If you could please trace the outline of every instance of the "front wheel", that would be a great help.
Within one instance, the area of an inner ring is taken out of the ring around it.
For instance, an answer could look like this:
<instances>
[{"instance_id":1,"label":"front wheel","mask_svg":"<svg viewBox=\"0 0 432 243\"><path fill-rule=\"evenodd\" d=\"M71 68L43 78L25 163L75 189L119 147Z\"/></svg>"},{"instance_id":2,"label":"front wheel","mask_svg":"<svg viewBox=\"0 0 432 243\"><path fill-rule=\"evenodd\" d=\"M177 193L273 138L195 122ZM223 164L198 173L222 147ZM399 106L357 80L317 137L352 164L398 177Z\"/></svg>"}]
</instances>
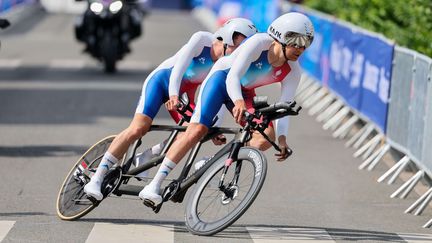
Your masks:
<instances>
[{"instance_id":1,"label":"front wheel","mask_svg":"<svg viewBox=\"0 0 432 243\"><path fill-rule=\"evenodd\" d=\"M219 187L220 179L223 173L225 162L228 157L228 153L217 160L203 175L197 183L193 192L189 198L186 209L185 218L187 227L190 232L197 235L213 235L223 230L240 218L253 202L259 193L265 179L267 168L267 161L263 154L254 148L245 147L240 149L237 160L230 166L225 176L223 187Z\"/></svg>"},{"instance_id":2,"label":"front wheel","mask_svg":"<svg viewBox=\"0 0 432 243\"><path fill-rule=\"evenodd\" d=\"M108 149L115 137L116 136L109 136L96 143L82 155L72 168L66 177L60 189L58 196L56 205L57 207L57 215L64 220L75 220L85 215L97 206L97 203L90 201L84 192L84 187L88 182L93 174L96 170L103 156Z\"/></svg>"}]
</instances>

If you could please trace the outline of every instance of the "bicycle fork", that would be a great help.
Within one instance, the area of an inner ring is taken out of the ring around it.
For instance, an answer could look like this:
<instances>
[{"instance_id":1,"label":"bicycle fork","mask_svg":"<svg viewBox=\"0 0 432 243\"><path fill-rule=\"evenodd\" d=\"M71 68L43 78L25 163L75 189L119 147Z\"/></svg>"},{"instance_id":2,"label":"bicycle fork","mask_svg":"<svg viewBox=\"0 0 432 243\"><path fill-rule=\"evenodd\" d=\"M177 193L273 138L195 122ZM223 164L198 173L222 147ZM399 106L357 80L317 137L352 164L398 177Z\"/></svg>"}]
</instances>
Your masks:
<instances>
[{"instance_id":1,"label":"bicycle fork","mask_svg":"<svg viewBox=\"0 0 432 243\"><path fill-rule=\"evenodd\" d=\"M247 131L248 131L248 128L249 124L247 124L244 129L244 131L241 136L239 140L232 145L233 146L229 155L225 163L224 167L219 183L219 189L223 192L224 192L226 196L232 198L233 194L233 190L231 190L232 187L237 185L238 182L241 169L242 162L238 161L236 164L235 172L233 178L226 188L224 184L225 177L227 173L229 168L232 164L233 162L238 160L238 154L240 150L241 147L243 147L249 135Z\"/></svg>"}]
</instances>

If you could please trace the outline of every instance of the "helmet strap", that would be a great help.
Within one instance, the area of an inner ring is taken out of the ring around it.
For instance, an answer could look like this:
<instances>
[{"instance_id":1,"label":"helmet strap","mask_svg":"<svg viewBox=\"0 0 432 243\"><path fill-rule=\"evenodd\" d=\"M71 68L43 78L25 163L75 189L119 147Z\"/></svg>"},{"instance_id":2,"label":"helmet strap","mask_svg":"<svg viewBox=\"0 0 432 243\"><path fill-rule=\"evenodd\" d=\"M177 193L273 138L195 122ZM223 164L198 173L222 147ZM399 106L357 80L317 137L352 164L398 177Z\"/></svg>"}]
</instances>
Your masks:
<instances>
[{"instance_id":1,"label":"helmet strap","mask_svg":"<svg viewBox=\"0 0 432 243\"><path fill-rule=\"evenodd\" d=\"M226 56L226 52L228 44L227 46L227 44L223 44L223 55Z\"/></svg>"},{"instance_id":2,"label":"helmet strap","mask_svg":"<svg viewBox=\"0 0 432 243\"><path fill-rule=\"evenodd\" d=\"M282 44L281 42L283 54L285 59L285 62L289 60L286 55L286 44Z\"/></svg>"}]
</instances>

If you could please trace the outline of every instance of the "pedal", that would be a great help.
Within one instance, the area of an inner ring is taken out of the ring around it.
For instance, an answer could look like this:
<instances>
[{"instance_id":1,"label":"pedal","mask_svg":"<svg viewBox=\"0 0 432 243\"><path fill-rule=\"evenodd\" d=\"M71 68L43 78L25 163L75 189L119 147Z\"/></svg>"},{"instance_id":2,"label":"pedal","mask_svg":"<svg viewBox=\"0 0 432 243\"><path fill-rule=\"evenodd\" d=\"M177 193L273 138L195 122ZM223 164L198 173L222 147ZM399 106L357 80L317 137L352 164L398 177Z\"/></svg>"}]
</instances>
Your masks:
<instances>
[{"instance_id":1,"label":"pedal","mask_svg":"<svg viewBox=\"0 0 432 243\"><path fill-rule=\"evenodd\" d=\"M152 208L153 211L156 207L156 206L153 201L152 201L148 199L144 199L143 202L144 205L148 207Z\"/></svg>"},{"instance_id":2,"label":"pedal","mask_svg":"<svg viewBox=\"0 0 432 243\"><path fill-rule=\"evenodd\" d=\"M93 205L98 206L98 204L101 202L99 201L95 198L91 196L89 196L87 195L88 200L93 204Z\"/></svg>"},{"instance_id":3,"label":"pedal","mask_svg":"<svg viewBox=\"0 0 432 243\"><path fill-rule=\"evenodd\" d=\"M143 202L144 205L151 208L155 213L158 213L162 205L162 203L158 204L160 205L155 205L153 201L146 199L144 199Z\"/></svg>"}]
</instances>

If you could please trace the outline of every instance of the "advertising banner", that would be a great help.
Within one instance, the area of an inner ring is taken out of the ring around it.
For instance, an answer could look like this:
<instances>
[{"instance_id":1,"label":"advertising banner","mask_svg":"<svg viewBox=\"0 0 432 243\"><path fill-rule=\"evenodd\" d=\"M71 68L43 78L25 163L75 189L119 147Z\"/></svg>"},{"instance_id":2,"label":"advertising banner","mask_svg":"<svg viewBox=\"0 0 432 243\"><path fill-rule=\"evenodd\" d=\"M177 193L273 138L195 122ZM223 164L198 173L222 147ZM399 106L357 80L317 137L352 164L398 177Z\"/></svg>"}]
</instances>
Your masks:
<instances>
[{"instance_id":1,"label":"advertising banner","mask_svg":"<svg viewBox=\"0 0 432 243\"><path fill-rule=\"evenodd\" d=\"M358 51L364 55L365 60L363 68L362 90L359 108L360 112L369 118L385 133L386 131L387 117L392 68L394 45L382 39L366 35L362 35L362 43L356 51Z\"/></svg>"},{"instance_id":2,"label":"advertising banner","mask_svg":"<svg viewBox=\"0 0 432 243\"><path fill-rule=\"evenodd\" d=\"M278 0L259 1L253 0L242 0L242 11L241 16L249 19L253 21L257 28L259 32L266 32L268 27L273 20L277 18L280 14L278 4Z\"/></svg>"},{"instance_id":3,"label":"advertising banner","mask_svg":"<svg viewBox=\"0 0 432 243\"><path fill-rule=\"evenodd\" d=\"M360 106L361 90L362 86L361 84L363 76L363 69L365 61L365 55L360 50L362 43L361 35L354 33L353 30L335 22L332 28L332 41L330 49L330 68L328 86L339 95L354 109L359 110Z\"/></svg>"},{"instance_id":4,"label":"advertising banner","mask_svg":"<svg viewBox=\"0 0 432 243\"><path fill-rule=\"evenodd\" d=\"M394 45L382 39L343 25L335 22L332 29L332 37L330 53L330 60L329 87L337 93L353 108L357 110L372 121L385 133L386 125L392 63Z\"/></svg>"},{"instance_id":5,"label":"advertising banner","mask_svg":"<svg viewBox=\"0 0 432 243\"><path fill-rule=\"evenodd\" d=\"M316 15L311 15L306 13L311 20L313 24L315 32L313 42L311 46L305 51L300 60L302 68L307 71L309 75L313 76L317 81L322 83L323 86L328 86L329 75L330 67L330 61L329 57L330 53L332 37L332 31L333 23L326 19Z\"/></svg>"}]
</instances>

